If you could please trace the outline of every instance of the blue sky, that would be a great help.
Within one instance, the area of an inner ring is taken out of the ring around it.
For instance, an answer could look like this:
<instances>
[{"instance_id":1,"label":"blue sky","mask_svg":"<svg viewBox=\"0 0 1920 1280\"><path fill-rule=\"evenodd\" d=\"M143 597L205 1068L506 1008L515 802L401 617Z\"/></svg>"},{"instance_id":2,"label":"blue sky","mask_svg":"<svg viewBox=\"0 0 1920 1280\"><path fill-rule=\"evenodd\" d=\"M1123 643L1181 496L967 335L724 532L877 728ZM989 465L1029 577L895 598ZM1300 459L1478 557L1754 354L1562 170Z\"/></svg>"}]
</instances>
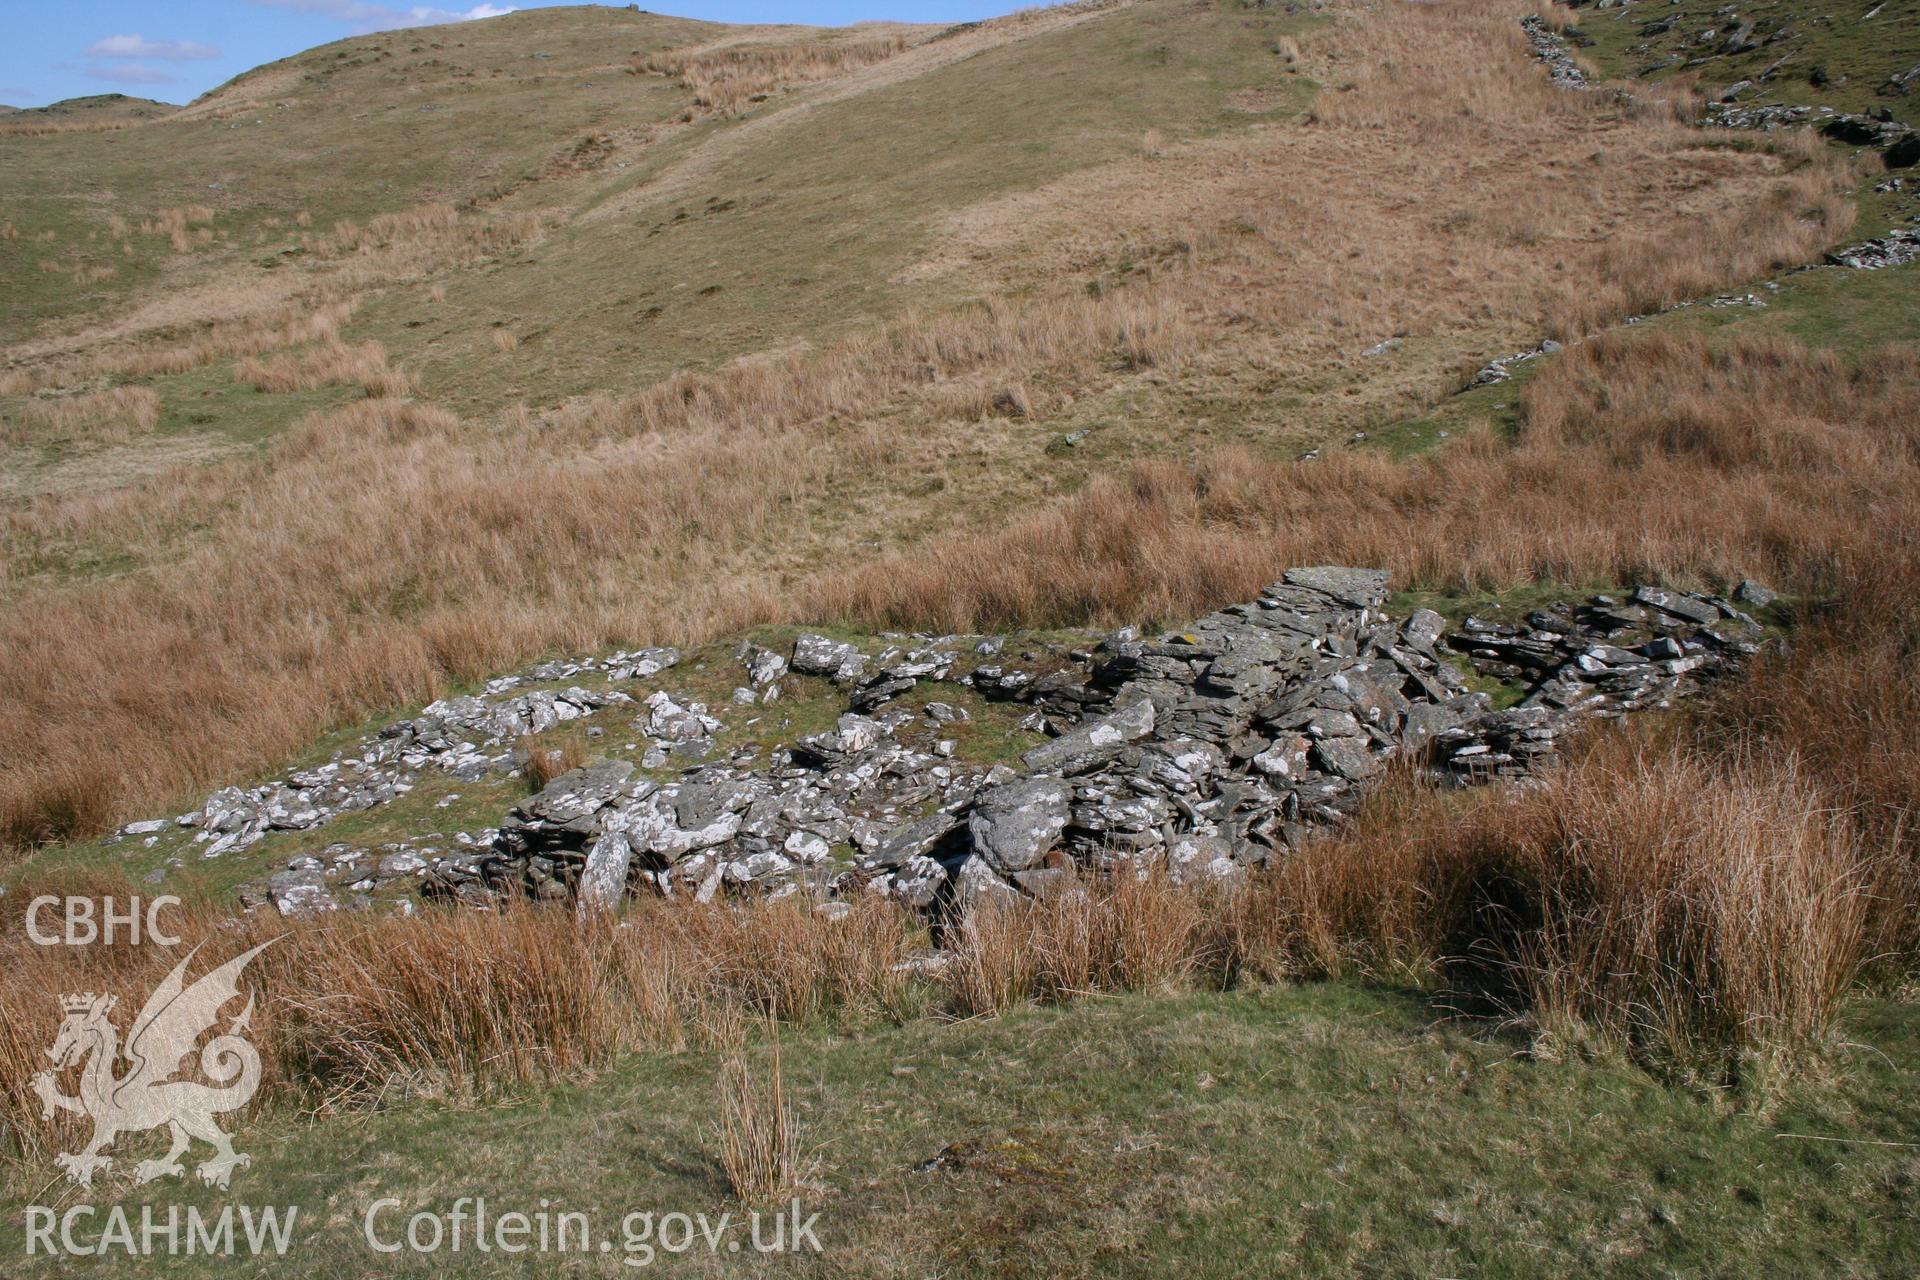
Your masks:
<instances>
[{"instance_id":1,"label":"blue sky","mask_svg":"<svg viewBox=\"0 0 1920 1280\"><path fill-rule=\"evenodd\" d=\"M548 7L552 0L496 0L492 3L446 0L417 5L410 0L127 0L0 0L0 103L18 107L40 106L62 98L113 92L184 103L245 70L319 44L370 31L481 17L517 9ZM728 22L801 22L834 25L879 18L932 22L972 20L1022 7L1023 0L698 0L671 5L641 1L642 7L689 17Z\"/></svg>"}]
</instances>

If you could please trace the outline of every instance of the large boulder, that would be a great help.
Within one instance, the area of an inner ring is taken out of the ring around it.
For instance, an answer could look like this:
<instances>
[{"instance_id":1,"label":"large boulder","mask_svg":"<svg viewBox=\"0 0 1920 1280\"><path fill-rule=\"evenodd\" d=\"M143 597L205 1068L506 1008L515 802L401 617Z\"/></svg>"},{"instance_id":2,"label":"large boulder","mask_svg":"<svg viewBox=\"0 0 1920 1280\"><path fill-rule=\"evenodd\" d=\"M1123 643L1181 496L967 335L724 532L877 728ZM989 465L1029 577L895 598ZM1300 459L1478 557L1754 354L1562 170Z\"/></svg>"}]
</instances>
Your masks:
<instances>
[{"instance_id":1,"label":"large boulder","mask_svg":"<svg viewBox=\"0 0 1920 1280\"><path fill-rule=\"evenodd\" d=\"M967 820L974 852L985 859L994 870L1004 873L1019 871L1035 866L1058 844L1071 812L1073 789L1067 782L1056 778L1038 777L1015 781L989 789L978 798Z\"/></svg>"}]
</instances>

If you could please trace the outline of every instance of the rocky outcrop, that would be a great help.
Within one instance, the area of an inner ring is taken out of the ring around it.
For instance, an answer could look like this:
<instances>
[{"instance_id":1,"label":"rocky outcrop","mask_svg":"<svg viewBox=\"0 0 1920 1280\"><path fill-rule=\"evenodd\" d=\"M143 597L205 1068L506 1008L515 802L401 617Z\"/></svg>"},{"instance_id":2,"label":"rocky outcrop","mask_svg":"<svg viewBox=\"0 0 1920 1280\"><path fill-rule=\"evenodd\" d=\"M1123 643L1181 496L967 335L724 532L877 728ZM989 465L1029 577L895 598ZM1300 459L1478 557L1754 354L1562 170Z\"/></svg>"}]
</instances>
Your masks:
<instances>
[{"instance_id":1,"label":"rocky outcrop","mask_svg":"<svg viewBox=\"0 0 1920 1280\"><path fill-rule=\"evenodd\" d=\"M1920 257L1920 230L1901 228L1879 237L1827 254L1827 260L1832 265L1850 268L1871 270L1901 265Z\"/></svg>"},{"instance_id":2,"label":"rocky outcrop","mask_svg":"<svg viewBox=\"0 0 1920 1280\"><path fill-rule=\"evenodd\" d=\"M1869 113L1837 113L1830 108L1777 104L1738 105L1724 102L1708 104L1701 124L1707 127L1766 130L1804 126L1816 127L1824 136L1851 145L1880 151L1888 168L1905 168L1920 162L1920 132L1893 118L1885 108Z\"/></svg>"},{"instance_id":3,"label":"rocky outcrop","mask_svg":"<svg viewBox=\"0 0 1920 1280\"><path fill-rule=\"evenodd\" d=\"M1739 104L1736 98L1753 87L1753 80L1742 80L1724 90L1719 101L1707 104L1701 124L1706 127L1763 130L1804 126L1818 127L1823 135L1847 144L1880 151L1888 168L1901 168L1920 163L1920 131L1893 119L1890 109L1879 108L1867 113L1839 113L1828 107L1780 104ZM1565 90L1594 89L1593 82L1573 59L1568 43L1593 44L1574 27L1557 34L1539 15L1528 15L1519 20L1534 56L1544 65L1550 83ZM1727 27L1702 33L1714 54L1729 56L1757 49L1754 23L1728 19ZM1893 77L1879 90L1884 97L1906 96L1920 71L1918 67ZM1642 26L1642 36L1663 35L1672 29L1674 19L1666 18ZM1616 88L1619 97L1630 100L1632 93ZM1766 81L1773 67L1758 77ZM1785 33L1777 31L1771 39L1780 39Z\"/></svg>"}]
</instances>

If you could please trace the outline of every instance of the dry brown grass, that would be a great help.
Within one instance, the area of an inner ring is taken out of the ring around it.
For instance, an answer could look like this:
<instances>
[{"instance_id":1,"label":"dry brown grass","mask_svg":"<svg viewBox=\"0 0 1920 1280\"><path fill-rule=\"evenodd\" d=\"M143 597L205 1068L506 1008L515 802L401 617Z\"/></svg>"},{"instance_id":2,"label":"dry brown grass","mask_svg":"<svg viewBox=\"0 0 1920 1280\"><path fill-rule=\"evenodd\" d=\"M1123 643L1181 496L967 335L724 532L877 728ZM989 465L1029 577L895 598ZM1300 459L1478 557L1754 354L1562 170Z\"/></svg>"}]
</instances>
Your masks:
<instances>
[{"instance_id":1,"label":"dry brown grass","mask_svg":"<svg viewBox=\"0 0 1920 1280\"><path fill-rule=\"evenodd\" d=\"M1024 624L1186 618L1226 600L1248 598L1283 565L1322 562L1379 565L1409 586L1499 591L1535 581L1728 583L1749 575L1818 593L1838 588L1836 565L1912 556L1920 515L1920 355L1904 345L1881 349L1851 367L1842 357L1775 340L1744 340L1718 351L1700 336L1646 336L1603 339L1575 348L1540 372L1520 394L1526 421L1512 446L1481 435L1402 463L1370 451L1342 451L1315 462L1280 463L1238 449L1215 453L1193 468L1155 461L1095 482L1082 496L990 536L948 540L828 582L811 611L880 627L908 624L964 631Z\"/></svg>"},{"instance_id":2,"label":"dry brown grass","mask_svg":"<svg viewBox=\"0 0 1920 1280\"><path fill-rule=\"evenodd\" d=\"M16 663L0 677L0 706L19 730L0 752L0 839L14 846L94 828L278 760L326 726L432 694L445 675L482 676L544 649L708 637L758 617L830 614L930 625L1182 615L1246 593L1285 563L1331 558L1386 564L1406 583L1501 585L1540 577L1713 576L1738 570L1789 581L1800 566L1792 538L1834 509L1833 537L1855 528L1856 493L1903 495L1912 470L1717 474L1703 455L1619 462L1593 443L1474 441L1410 468L1359 455L1290 468L1229 451L1189 468L1157 463L1105 481L995 539L953 541L848 577L793 586L811 521L838 492L919 485L929 460L973 437L975 417L1040 418L1086 388L1206 372L1227 360L1259 381L1314 382L1357 335L1498 306L1502 332L1591 290L1595 244L1568 240L1544 276L1536 254L1455 255L1486 237L1378 200L1377 155L1458 154L1482 207L1521 205L1511 130L1550 153L1570 137L1606 140L1528 213L1639 225L1677 166L1704 167L1700 203L1661 192L1660 215L1700 262L1744 271L1757 243L1787 255L1832 233L1778 205L1706 207L1759 184L1818 193L1835 174L1805 157L1704 153L1693 137L1541 89L1512 38L1509 5L1407 6L1337 26L1332 52L1308 40L1311 57L1404 58L1402 76L1363 78L1318 125L1290 127L1266 163L1225 167L1260 234L1201 235L1135 284L912 315L821 351L678 375L631 397L595 397L542 416L502 415L497 431L421 406L376 399L305 423L260 458L99 494L39 501L10 514L4 578L26 603L0 624ZM341 288L396 278L537 234L537 227L428 210L328 238L322 264ZM96 357L121 369L191 367L214 351L256 355L301 341L332 343L331 311L298 311L279 333L237 320L170 347ZM113 546L139 568L115 580L71 585L28 578L48 546ZM1351 212L1337 229L1287 219L1295 181L1329 184L1310 198ZM1135 205L1089 223L1108 247L1133 243ZM116 658L132 634L164 662L135 679ZM1451 69L1488 62L1487 48L1505 49L1516 66L1449 78ZM1428 252L1448 269L1409 281L1404 264ZM1700 502L1662 500L1659 485L1699 482ZM1638 259L1604 266L1643 293ZM845 510L883 535L889 509ZM1396 188L1438 198L1425 170ZM1155 188L1218 192L1176 175ZM1839 437L1863 439L1872 429L1838 422Z\"/></svg>"},{"instance_id":3,"label":"dry brown grass","mask_svg":"<svg viewBox=\"0 0 1920 1280\"><path fill-rule=\"evenodd\" d=\"M111 265L90 264L74 262L64 263L48 259L40 262L38 269L47 274L64 274L76 285L99 283L114 278L118 273L117 268Z\"/></svg>"},{"instance_id":4,"label":"dry brown grass","mask_svg":"<svg viewBox=\"0 0 1920 1280\"><path fill-rule=\"evenodd\" d=\"M1458 980L1532 1022L1545 1052L1579 1040L1618 1044L1661 1071L1723 1083L1770 1077L1818 1055L1869 954L1870 922L1889 858L1869 854L1854 823L1788 754L1717 763L1680 741L1650 744L1616 734L1596 740L1573 766L1526 791L1499 790L1459 796L1427 791L1406 777L1371 801L1356 823L1237 885L1173 887L1158 872L1126 873L1084 889L982 906L958 928L949 996L956 1011L978 1015L1079 994L1361 974L1398 981Z\"/></svg>"},{"instance_id":5,"label":"dry brown grass","mask_svg":"<svg viewBox=\"0 0 1920 1280\"><path fill-rule=\"evenodd\" d=\"M526 735L519 740L518 748L526 754L527 761L524 770L530 791L537 793L558 777L586 763L586 746L584 738L577 734L569 733L554 736L550 739Z\"/></svg>"},{"instance_id":6,"label":"dry brown grass","mask_svg":"<svg viewBox=\"0 0 1920 1280\"><path fill-rule=\"evenodd\" d=\"M767 1023L769 1058L764 1080L758 1079L745 1049L734 1049L723 1061L719 1085L718 1163L736 1197L747 1204L771 1205L798 1191L802 1175L797 1123L787 1098L777 1025Z\"/></svg>"},{"instance_id":7,"label":"dry brown grass","mask_svg":"<svg viewBox=\"0 0 1920 1280\"><path fill-rule=\"evenodd\" d=\"M327 277L333 288L381 286L405 282L435 271L469 264L537 241L543 228L540 215L530 212L464 217L449 204L435 203L370 218L365 224L341 221L327 234L302 236L303 247L329 268Z\"/></svg>"},{"instance_id":8,"label":"dry brown grass","mask_svg":"<svg viewBox=\"0 0 1920 1280\"><path fill-rule=\"evenodd\" d=\"M0 394L18 394L76 383L103 376L140 377L184 373L224 358L243 357L317 341L333 344L340 325L352 317L358 299L311 305L297 301L260 310L249 290L231 290L212 297L194 296L195 317L187 320L165 309L149 324L101 333L96 342L83 335L72 344L86 349L80 354L39 361L0 373Z\"/></svg>"},{"instance_id":9,"label":"dry brown grass","mask_svg":"<svg viewBox=\"0 0 1920 1280\"><path fill-rule=\"evenodd\" d=\"M375 1105L408 1096L463 1098L600 1069L638 1048L680 1049L690 1042L737 1049L744 1025L769 1019L904 1016L922 1007L894 1005L911 980L892 968L914 939L912 924L892 906L876 901L857 902L847 919L830 921L802 903L781 900L747 908L644 903L626 919L579 926L526 904L499 912L430 911L418 918L339 917L291 924L268 915L224 925L211 912L168 917L191 945L208 938L206 955L223 957L277 934L287 935L249 968L261 994L253 1026L275 1094L322 1108ZM28 943L18 913L37 892L125 894L104 884L67 878L12 895L0 995L0 1121L17 1154L47 1151L70 1131L43 1123L28 1080L42 1065L59 1020L59 993L84 990L116 994L123 1010L136 1010L182 952L151 946L41 948Z\"/></svg>"},{"instance_id":10,"label":"dry brown grass","mask_svg":"<svg viewBox=\"0 0 1920 1280\"><path fill-rule=\"evenodd\" d=\"M10 354L18 363L0 373L0 395L73 385L101 377L141 377L188 372L224 358L249 357L316 342L332 345L368 290L421 281L434 274L473 266L539 240L542 226L539 215L523 212L490 217L460 216L448 205L429 205L373 218L365 224L340 223L331 234L302 236L310 266L264 286L257 281L239 285L210 284L151 297L126 317L18 345ZM215 237L214 228L195 224L214 215L204 206L182 206L142 225L142 231L167 235L188 250ZM386 394L403 394L402 384L390 383ZM312 220L304 213L295 221L304 226Z\"/></svg>"},{"instance_id":11,"label":"dry brown grass","mask_svg":"<svg viewBox=\"0 0 1920 1280\"><path fill-rule=\"evenodd\" d=\"M332 385L360 385L369 396L399 397L413 393L413 383L404 373L389 366L387 349L377 341L353 345L334 340L322 346L278 355L266 360L249 357L235 367L235 379L263 392L285 393Z\"/></svg>"},{"instance_id":12,"label":"dry brown grass","mask_svg":"<svg viewBox=\"0 0 1920 1280\"><path fill-rule=\"evenodd\" d=\"M996 1014L1034 1000L1061 1000L1095 992L1177 990L1214 961L1215 931L1229 914L1230 892L1175 888L1156 868L1145 867L1088 885L1066 888L1035 899L988 900L967 913L948 942L953 954L949 996L957 1010L965 1015Z\"/></svg>"},{"instance_id":13,"label":"dry brown grass","mask_svg":"<svg viewBox=\"0 0 1920 1280\"><path fill-rule=\"evenodd\" d=\"M738 115L774 94L793 87L837 77L893 57L909 48L909 40L898 35L873 38L775 45L739 44L687 53L666 53L633 60L631 71L672 77L693 94L693 109L703 114Z\"/></svg>"},{"instance_id":14,"label":"dry brown grass","mask_svg":"<svg viewBox=\"0 0 1920 1280\"><path fill-rule=\"evenodd\" d=\"M0 425L0 438L16 444L48 432L64 436L98 440L121 441L153 430L158 423L161 399L156 392L147 387L125 386L81 394L50 399L38 398L27 401L20 410L21 423Z\"/></svg>"},{"instance_id":15,"label":"dry brown grass","mask_svg":"<svg viewBox=\"0 0 1920 1280\"><path fill-rule=\"evenodd\" d=\"M216 213L209 207L201 204L165 208L156 218L141 222L140 229L142 234L165 236L174 252L186 253L215 239L211 225Z\"/></svg>"},{"instance_id":16,"label":"dry brown grass","mask_svg":"<svg viewBox=\"0 0 1920 1280\"><path fill-rule=\"evenodd\" d=\"M1513 941L1509 965L1528 1009L1547 1032L1574 1036L1589 1026L1719 1081L1738 1077L1745 1058L1768 1057L1790 1062L1822 1047L1836 1010L1863 965L1875 872L1851 823L1786 757L1748 766L1661 753L1575 771L1546 801L1529 794L1492 818L1496 829L1478 842L1507 851L1514 863L1503 874L1536 882L1525 909L1539 913Z\"/></svg>"},{"instance_id":17,"label":"dry brown grass","mask_svg":"<svg viewBox=\"0 0 1920 1280\"><path fill-rule=\"evenodd\" d=\"M27 138L66 134L110 132L137 127L150 121L139 119L58 121L37 119L26 121L0 120L0 138Z\"/></svg>"},{"instance_id":18,"label":"dry brown grass","mask_svg":"<svg viewBox=\"0 0 1920 1280\"><path fill-rule=\"evenodd\" d=\"M1338 11L1329 28L1300 39L1302 70L1324 85L1306 119L1167 147L1160 154L1079 171L1040 189L994 197L956 213L912 277L958 278L969 285L1021 289L1037 278L1121 275L1155 297L1205 327L1219 365L1228 355L1294 388L1311 387L1330 368L1354 368L1360 350L1387 336L1466 339L1482 352L1534 341L1542 330L1577 338L1604 322L1808 260L1844 232L1852 217L1847 167L1801 139L1778 138L1769 154L1712 147L1668 114L1636 111L1607 94L1556 91L1529 58L1516 19L1526 9L1500 0L1471 3Z\"/></svg>"},{"instance_id":19,"label":"dry brown grass","mask_svg":"<svg viewBox=\"0 0 1920 1280\"><path fill-rule=\"evenodd\" d=\"M1791 756L1799 769L1816 783L1825 806L1849 814L1867 849L1880 856L1869 932L1876 969L1900 976L1920 966L1920 685L1909 676L1920 649L1920 563L1897 546L1880 558L1844 564L1837 592L1839 604L1811 619L1791 653L1759 664L1750 677L1717 699L1699 733L1703 746L1721 753L1763 748Z\"/></svg>"}]
</instances>

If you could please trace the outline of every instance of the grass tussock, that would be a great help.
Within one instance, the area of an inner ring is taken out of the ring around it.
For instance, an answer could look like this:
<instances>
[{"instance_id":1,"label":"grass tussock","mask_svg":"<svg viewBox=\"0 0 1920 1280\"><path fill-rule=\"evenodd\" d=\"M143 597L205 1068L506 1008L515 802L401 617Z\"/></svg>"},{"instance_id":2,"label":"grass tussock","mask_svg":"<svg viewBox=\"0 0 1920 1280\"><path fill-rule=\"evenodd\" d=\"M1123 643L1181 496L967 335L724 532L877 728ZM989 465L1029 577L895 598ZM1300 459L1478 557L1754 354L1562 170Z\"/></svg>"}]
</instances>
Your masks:
<instances>
[{"instance_id":1,"label":"grass tussock","mask_svg":"<svg viewBox=\"0 0 1920 1280\"><path fill-rule=\"evenodd\" d=\"M341 221L326 234L302 236L303 247L324 262L338 263L328 276L336 288L377 286L393 282L396 275L403 279L419 278L431 270L470 265L536 242L542 231L540 215L531 212L464 217L449 204L433 203L374 217L363 223Z\"/></svg>"},{"instance_id":2,"label":"grass tussock","mask_svg":"<svg viewBox=\"0 0 1920 1280\"><path fill-rule=\"evenodd\" d=\"M211 225L215 217L214 210L204 205L194 204L165 208L153 219L144 220L140 225L141 234L166 237L174 253L186 253L212 242L215 238L215 231Z\"/></svg>"},{"instance_id":3,"label":"grass tussock","mask_svg":"<svg viewBox=\"0 0 1920 1280\"><path fill-rule=\"evenodd\" d=\"M71 396L29 399L19 410L20 421L0 427L0 438L10 443L23 443L50 433L58 436L117 442L152 431L158 423L161 403L158 394L147 387L125 386Z\"/></svg>"},{"instance_id":4,"label":"grass tussock","mask_svg":"<svg viewBox=\"0 0 1920 1280\"><path fill-rule=\"evenodd\" d=\"M119 273L117 267L109 264L64 263L48 259L40 262L38 269L47 274L64 274L74 285L96 284L112 279Z\"/></svg>"},{"instance_id":5,"label":"grass tussock","mask_svg":"<svg viewBox=\"0 0 1920 1280\"><path fill-rule=\"evenodd\" d=\"M802 1175L797 1121L787 1097L777 1026L769 1024L766 1038L770 1047L765 1079L758 1078L744 1049L734 1049L723 1061L719 1084L718 1163L736 1197L747 1204L773 1205L798 1191Z\"/></svg>"},{"instance_id":6,"label":"grass tussock","mask_svg":"<svg viewBox=\"0 0 1920 1280\"><path fill-rule=\"evenodd\" d=\"M1527 1009L1548 1033L1575 1035L1588 1026L1716 1083L1736 1079L1753 1060L1795 1062L1823 1046L1837 1008L1863 963L1876 869L1852 824L1786 756L1751 764L1709 764L1699 757L1655 755L1611 761L1574 774L1544 798L1532 794L1481 818L1489 829L1469 832L1481 849L1501 848L1513 862L1498 870L1523 886L1520 910L1539 913L1517 929L1508 962Z\"/></svg>"},{"instance_id":7,"label":"grass tussock","mask_svg":"<svg viewBox=\"0 0 1920 1280\"><path fill-rule=\"evenodd\" d=\"M234 378L260 392L287 393L337 385L360 385L370 397L397 397L413 394L414 385L404 372L390 367L385 346L374 341L354 345L335 340L318 347L277 355L266 360L250 357L236 365Z\"/></svg>"},{"instance_id":8,"label":"grass tussock","mask_svg":"<svg viewBox=\"0 0 1920 1280\"><path fill-rule=\"evenodd\" d=\"M558 735L558 740L545 740L529 735L520 739L519 748L527 756L524 771L530 792L537 793L558 777L586 763L586 746L584 738L576 734Z\"/></svg>"},{"instance_id":9,"label":"grass tussock","mask_svg":"<svg viewBox=\"0 0 1920 1280\"><path fill-rule=\"evenodd\" d=\"M99 347L82 356L17 367L0 373L0 395L22 394L101 377L148 377L189 372L225 358L244 357L315 342L332 343L358 306L352 299L313 306L296 302L255 311L242 290L204 303L213 318L164 323L142 333L105 335ZM234 319L221 314L230 308Z\"/></svg>"}]
</instances>

